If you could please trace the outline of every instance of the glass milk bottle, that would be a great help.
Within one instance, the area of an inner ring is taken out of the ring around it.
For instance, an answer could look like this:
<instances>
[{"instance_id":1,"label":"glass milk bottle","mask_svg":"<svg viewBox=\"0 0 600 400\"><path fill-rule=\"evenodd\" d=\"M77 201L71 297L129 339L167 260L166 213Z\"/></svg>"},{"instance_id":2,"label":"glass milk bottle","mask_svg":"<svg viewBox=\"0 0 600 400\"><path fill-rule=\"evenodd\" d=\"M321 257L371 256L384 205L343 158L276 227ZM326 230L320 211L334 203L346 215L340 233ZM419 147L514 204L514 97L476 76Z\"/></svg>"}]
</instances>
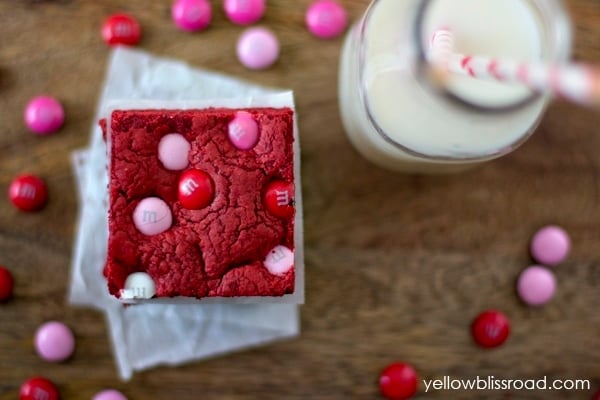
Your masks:
<instances>
[{"instance_id":1,"label":"glass milk bottle","mask_svg":"<svg viewBox=\"0 0 600 400\"><path fill-rule=\"evenodd\" d=\"M560 0L373 0L362 19L348 32L342 52L339 77L339 98L342 120L349 139L362 155L376 164L396 171L430 173L459 171L476 164L499 157L512 151L525 141L537 126L549 101L548 97L534 93L522 85L485 81L467 76L452 76L443 87L435 85L426 57L428 43L435 31L442 28L450 30L454 36L455 52L528 62L566 63L570 55L571 37L570 22Z\"/></svg>"}]
</instances>

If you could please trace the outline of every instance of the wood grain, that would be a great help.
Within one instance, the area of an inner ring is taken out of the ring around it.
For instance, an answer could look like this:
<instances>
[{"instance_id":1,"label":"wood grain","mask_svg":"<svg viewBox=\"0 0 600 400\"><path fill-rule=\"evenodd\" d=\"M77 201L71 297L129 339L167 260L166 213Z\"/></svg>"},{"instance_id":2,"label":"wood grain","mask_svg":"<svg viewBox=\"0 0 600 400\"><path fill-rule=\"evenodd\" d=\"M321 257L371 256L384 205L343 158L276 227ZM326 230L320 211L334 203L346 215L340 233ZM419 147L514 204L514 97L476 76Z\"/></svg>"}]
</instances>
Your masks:
<instances>
[{"instance_id":1,"label":"wood grain","mask_svg":"<svg viewBox=\"0 0 600 400\"><path fill-rule=\"evenodd\" d=\"M210 29L203 34L182 34L170 21L170 1L64 0L60 1L0 0L0 191L5 193L12 177L23 170L43 175L49 184L51 201L42 213L27 215L16 212L6 198L0 202L0 263L12 269L16 279L15 300L0 307L0 400L14 399L21 383L33 374L44 374L58 382L64 399L89 399L99 389L116 386L133 399L377 399L377 374L388 362L399 359L413 363L423 378L489 375L505 378L587 378L600 389L600 113L561 103L552 105L535 136L514 154L460 176L426 177L394 174L374 167L358 156L346 139L339 120L336 92L337 65L341 40L321 41L309 36L302 22L309 0L271 0L264 23L276 31L282 43L281 62L267 72L246 71L235 59L234 44L242 29L227 22L219 6ZM307 303L302 309L302 336L298 339L176 368L160 368L137 374L130 383L118 382L103 317L97 312L69 307L65 299L78 205L68 153L86 145L109 51L99 38L99 28L106 15L121 10L137 16L145 29L141 49L266 84L295 89L303 149L307 282ZM527 241L537 228L548 223L559 223L570 232L575 246L568 262L556 269L560 287L556 299L544 309L529 310L520 304L514 294L515 278L528 263ZM43 321L59 318L73 327L77 337L76 356L67 364L51 365L38 359L31 344L34 331ZM21 117L27 100L44 91L64 100L68 123L58 135L40 138L27 132ZM569 0L576 30L575 59L600 63L600 2L596 0ZM502 308L512 319L514 333L502 349L482 352L471 343L468 328L473 317L484 308ZM590 392L439 392L417 398L452 399L590 399ZM355 21L369 1L342 0Z\"/></svg>"}]
</instances>

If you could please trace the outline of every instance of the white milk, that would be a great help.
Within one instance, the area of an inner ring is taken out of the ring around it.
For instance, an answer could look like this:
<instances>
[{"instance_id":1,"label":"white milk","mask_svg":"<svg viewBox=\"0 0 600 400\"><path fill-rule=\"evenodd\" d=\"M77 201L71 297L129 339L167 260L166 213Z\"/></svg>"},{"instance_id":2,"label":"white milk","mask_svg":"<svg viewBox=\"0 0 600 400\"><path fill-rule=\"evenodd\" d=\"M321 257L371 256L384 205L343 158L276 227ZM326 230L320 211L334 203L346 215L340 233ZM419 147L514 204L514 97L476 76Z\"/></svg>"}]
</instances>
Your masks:
<instances>
[{"instance_id":1,"label":"white milk","mask_svg":"<svg viewBox=\"0 0 600 400\"><path fill-rule=\"evenodd\" d=\"M340 67L340 106L344 125L351 141L366 158L382 166L396 170L420 172L441 172L459 169L509 152L525 140L538 123L548 99L541 97L519 109L501 114L478 112L466 106L452 103L415 78L414 67L417 48L412 35L416 19L413 15L419 0L377 0L372 6L371 14L365 25L365 43L360 42L360 24L350 31L344 45ZM425 15L423 38L427 41L436 29L447 26L454 33L456 50L461 53L506 58L525 61L540 60L545 46L538 14L531 9L528 2L521 0L432 0ZM454 77L448 87L455 94L473 103L485 106L507 106L526 99L532 93L523 86L486 82L469 77ZM361 50L364 55L362 74L358 59ZM367 106L370 111L374 124L368 119ZM362 84L363 97L359 89Z\"/></svg>"}]
</instances>

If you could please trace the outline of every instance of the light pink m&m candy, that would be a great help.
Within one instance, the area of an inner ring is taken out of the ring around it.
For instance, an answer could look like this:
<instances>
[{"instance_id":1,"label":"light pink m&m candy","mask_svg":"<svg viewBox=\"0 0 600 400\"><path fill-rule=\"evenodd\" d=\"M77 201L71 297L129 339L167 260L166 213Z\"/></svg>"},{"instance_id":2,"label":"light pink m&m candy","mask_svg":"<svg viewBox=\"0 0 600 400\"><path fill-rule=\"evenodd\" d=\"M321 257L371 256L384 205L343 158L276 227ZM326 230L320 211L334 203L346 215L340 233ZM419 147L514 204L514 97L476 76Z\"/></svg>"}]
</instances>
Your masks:
<instances>
[{"instance_id":1,"label":"light pink m&m candy","mask_svg":"<svg viewBox=\"0 0 600 400\"><path fill-rule=\"evenodd\" d=\"M251 69L264 69L269 67L275 63L279 55L279 43L277 38L271 30L264 28L248 28L240 37L237 44L237 52L238 58L243 65Z\"/></svg>"},{"instance_id":2,"label":"light pink m&m candy","mask_svg":"<svg viewBox=\"0 0 600 400\"><path fill-rule=\"evenodd\" d=\"M41 135L49 134L55 132L62 127L65 117L64 110L60 102L52 96L39 96L34 98L27 104L24 115L25 121L29 129L35 133Z\"/></svg>"},{"instance_id":3,"label":"light pink m&m candy","mask_svg":"<svg viewBox=\"0 0 600 400\"><path fill-rule=\"evenodd\" d=\"M307 11L305 19L307 27L312 34L320 38L327 39L336 37L343 33L347 25L347 18L345 10L337 1L331 0L318 0L312 4Z\"/></svg>"},{"instance_id":4,"label":"light pink m&m candy","mask_svg":"<svg viewBox=\"0 0 600 400\"><path fill-rule=\"evenodd\" d=\"M234 23L240 25L249 25L255 23L263 17L266 9L266 0L224 0L224 10L229 20Z\"/></svg>"},{"instance_id":5,"label":"light pink m&m candy","mask_svg":"<svg viewBox=\"0 0 600 400\"><path fill-rule=\"evenodd\" d=\"M133 213L133 220L136 227L140 232L148 236L156 235L164 232L170 228L172 223L172 214L170 209L166 202L157 197L149 197L142 200L136 207Z\"/></svg>"},{"instance_id":6,"label":"light pink m&m candy","mask_svg":"<svg viewBox=\"0 0 600 400\"><path fill-rule=\"evenodd\" d=\"M276 275L283 275L289 271L294 265L294 254L289 248L280 245L273 248L266 256L264 261L264 265L271 274Z\"/></svg>"},{"instance_id":7,"label":"light pink m&m candy","mask_svg":"<svg viewBox=\"0 0 600 400\"><path fill-rule=\"evenodd\" d=\"M107 389L97 393L93 396L92 400L127 400L127 397L120 392L116 390L112 389Z\"/></svg>"},{"instance_id":8,"label":"light pink m&m candy","mask_svg":"<svg viewBox=\"0 0 600 400\"><path fill-rule=\"evenodd\" d=\"M258 126L251 113L241 111L236 113L235 118L228 124L228 136L233 145L240 150L248 150L253 148L258 142L259 134Z\"/></svg>"},{"instance_id":9,"label":"light pink m&m candy","mask_svg":"<svg viewBox=\"0 0 600 400\"><path fill-rule=\"evenodd\" d=\"M47 361L54 362L58 362L66 360L72 355L75 345L74 337L72 331L64 324L60 322L52 321L44 324L38 328L35 337L35 347L37 352L40 357Z\"/></svg>"},{"instance_id":10,"label":"light pink m&m candy","mask_svg":"<svg viewBox=\"0 0 600 400\"><path fill-rule=\"evenodd\" d=\"M212 10L210 2L207 0L177 0L173 3L172 10L172 18L176 25L182 30L190 32L202 30L206 29L209 26L212 19Z\"/></svg>"},{"instance_id":11,"label":"light pink m&m candy","mask_svg":"<svg viewBox=\"0 0 600 400\"><path fill-rule=\"evenodd\" d=\"M183 135L175 133L164 135L159 142L158 149L158 156L164 167L169 170L184 170L188 165L188 157L191 149L191 145Z\"/></svg>"},{"instance_id":12,"label":"light pink m&m candy","mask_svg":"<svg viewBox=\"0 0 600 400\"><path fill-rule=\"evenodd\" d=\"M570 251L571 245L570 239L565 230L557 226L551 225L539 230L532 239L530 248L532 257L538 262L544 265L553 266L558 265L566 259Z\"/></svg>"},{"instance_id":13,"label":"light pink m&m candy","mask_svg":"<svg viewBox=\"0 0 600 400\"><path fill-rule=\"evenodd\" d=\"M519 277L517 285L517 290L520 298L527 304L533 306L540 306L549 302L555 295L557 285L555 276L549 269L538 266L531 266L523 271Z\"/></svg>"}]
</instances>

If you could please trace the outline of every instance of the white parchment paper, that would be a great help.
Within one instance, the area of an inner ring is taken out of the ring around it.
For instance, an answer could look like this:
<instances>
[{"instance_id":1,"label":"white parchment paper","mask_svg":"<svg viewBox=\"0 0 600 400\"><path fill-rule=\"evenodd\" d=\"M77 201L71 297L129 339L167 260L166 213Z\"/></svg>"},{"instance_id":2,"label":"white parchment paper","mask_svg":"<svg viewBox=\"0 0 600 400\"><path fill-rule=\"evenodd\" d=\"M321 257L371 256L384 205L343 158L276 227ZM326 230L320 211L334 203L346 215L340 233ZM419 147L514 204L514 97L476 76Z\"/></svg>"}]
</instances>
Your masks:
<instances>
[{"instance_id":1,"label":"white parchment paper","mask_svg":"<svg viewBox=\"0 0 600 400\"><path fill-rule=\"evenodd\" d=\"M159 365L176 365L299 335L298 305L281 303L265 304L145 304L125 307L108 293L102 271L105 261L108 232L107 219L107 196L106 147L99 127L93 126L89 148L74 152L72 158L77 180L81 205L74 250L69 300L71 304L88 306L101 310L106 314L114 353L120 377L125 380L131 378L133 372ZM105 82L96 115L98 120L111 101L140 99L191 101L210 99L239 99L239 107L282 106L294 107L291 94L254 85L222 75L193 68L181 62L153 56L143 52L126 48L116 48L112 53ZM295 234L302 239L302 227L300 222ZM303 278L296 288L303 295ZM228 100L227 104L236 105L236 100ZM263 104L267 97L269 104Z\"/></svg>"}]
</instances>

